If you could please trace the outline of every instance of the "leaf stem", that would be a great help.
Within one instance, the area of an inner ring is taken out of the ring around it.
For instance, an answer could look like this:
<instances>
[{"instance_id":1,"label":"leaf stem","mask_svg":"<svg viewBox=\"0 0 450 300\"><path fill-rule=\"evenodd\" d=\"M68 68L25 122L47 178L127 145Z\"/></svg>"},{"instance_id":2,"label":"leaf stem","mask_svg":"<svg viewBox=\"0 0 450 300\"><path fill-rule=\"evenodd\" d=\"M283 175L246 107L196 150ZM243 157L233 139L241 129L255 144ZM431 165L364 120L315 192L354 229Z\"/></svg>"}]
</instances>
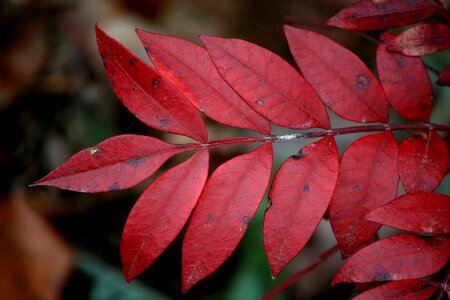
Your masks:
<instances>
[{"instance_id":1,"label":"leaf stem","mask_svg":"<svg viewBox=\"0 0 450 300\"><path fill-rule=\"evenodd\" d=\"M313 263L309 265L284 281L279 285L272 290L265 294L261 299L263 300L267 300L271 299L287 288L294 284L303 277L313 270L318 266L325 261L339 250L339 248L337 244L320 255L318 259Z\"/></svg>"},{"instance_id":2,"label":"leaf stem","mask_svg":"<svg viewBox=\"0 0 450 300\"><path fill-rule=\"evenodd\" d=\"M248 136L232 138L228 138L215 140L202 144L190 144L186 146L192 149L205 148L214 148L231 145L245 144L269 142L274 143L281 143L302 140L312 138L318 138L328 136L334 136L348 134L367 132L386 131L397 131L420 130L433 130L450 132L450 125L446 125L426 123L422 123L418 124L385 124L373 125L357 126L337 128L326 130L311 132L303 132L285 135L259 136Z\"/></svg>"}]
</instances>

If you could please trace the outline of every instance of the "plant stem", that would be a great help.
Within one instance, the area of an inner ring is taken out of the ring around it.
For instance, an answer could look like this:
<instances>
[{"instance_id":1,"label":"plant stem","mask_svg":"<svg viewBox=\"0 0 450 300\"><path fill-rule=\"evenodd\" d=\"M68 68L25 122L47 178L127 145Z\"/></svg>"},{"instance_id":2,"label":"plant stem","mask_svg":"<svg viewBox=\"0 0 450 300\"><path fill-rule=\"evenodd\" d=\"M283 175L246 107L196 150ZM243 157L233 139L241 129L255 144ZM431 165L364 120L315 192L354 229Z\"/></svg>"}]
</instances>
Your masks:
<instances>
[{"instance_id":1,"label":"plant stem","mask_svg":"<svg viewBox=\"0 0 450 300\"><path fill-rule=\"evenodd\" d=\"M284 281L279 285L272 290L265 294L261 299L263 300L267 300L271 299L280 293L280 292L294 284L303 277L313 270L319 265L325 261L340 249L337 244L320 255L320 257L313 263L309 265Z\"/></svg>"},{"instance_id":2,"label":"plant stem","mask_svg":"<svg viewBox=\"0 0 450 300\"><path fill-rule=\"evenodd\" d=\"M185 146L193 149L202 148L215 148L229 145L246 144L268 142L277 143L281 143L293 141L297 141L312 138L318 138L328 136L334 136L348 134L367 132L386 131L396 131L419 130L433 130L450 132L450 125L446 125L425 123L419 124L389 124L373 125L357 126L337 128L326 130L311 132L304 132L286 135L258 136L248 136L215 140L202 144L190 144Z\"/></svg>"}]
</instances>

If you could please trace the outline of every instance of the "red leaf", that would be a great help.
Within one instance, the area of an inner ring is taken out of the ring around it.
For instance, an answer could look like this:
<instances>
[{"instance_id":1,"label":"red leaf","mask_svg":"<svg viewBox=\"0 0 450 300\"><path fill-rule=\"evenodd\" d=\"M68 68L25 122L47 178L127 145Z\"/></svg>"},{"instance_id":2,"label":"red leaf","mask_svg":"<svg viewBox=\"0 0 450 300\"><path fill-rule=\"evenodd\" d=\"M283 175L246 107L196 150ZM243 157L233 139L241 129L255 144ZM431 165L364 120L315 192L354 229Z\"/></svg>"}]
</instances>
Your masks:
<instances>
[{"instance_id":1,"label":"red leaf","mask_svg":"<svg viewBox=\"0 0 450 300\"><path fill-rule=\"evenodd\" d=\"M121 244L121 254L123 270L126 280L129 282L150 266L177 236L186 222L200 195L205 183L208 173L208 162L209 156L207 150L201 150L185 162L160 175L143 193L134 206L129 215L123 232Z\"/></svg>"},{"instance_id":2,"label":"red leaf","mask_svg":"<svg viewBox=\"0 0 450 300\"><path fill-rule=\"evenodd\" d=\"M234 158L221 165L212 175L208 181L190 220L183 243L182 272L182 291L186 292L194 285L216 270L232 253L242 238L248 226L259 206L269 182L272 165L272 147L270 143L266 143L255 150L251 152Z\"/></svg>"},{"instance_id":3,"label":"red leaf","mask_svg":"<svg viewBox=\"0 0 450 300\"><path fill-rule=\"evenodd\" d=\"M437 84L443 86L450 86L450 65L446 65L448 66L439 74L439 78L438 79Z\"/></svg>"},{"instance_id":4,"label":"red leaf","mask_svg":"<svg viewBox=\"0 0 450 300\"><path fill-rule=\"evenodd\" d=\"M399 229L421 233L434 234L446 234L450 233L450 196L436 193L415 193L404 195L371 212L366 217L366 219Z\"/></svg>"},{"instance_id":5,"label":"red leaf","mask_svg":"<svg viewBox=\"0 0 450 300\"><path fill-rule=\"evenodd\" d=\"M398 174L397 165L398 147L392 132L385 132L360 138L353 142L344 153L341 159L339 174L335 190L330 203L329 214L332 227L342 253L346 255L350 255L366 242L377 232L381 225L365 220L366 214L392 200L396 197L398 186Z\"/></svg>"},{"instance_id":6,"label":"red leaf","mask_svg":"<svg viewBox=\"0 0 450 300\"><path fill-rule=\"evenodd\" d=\"M118 42L110 37L96 25L96 32L99 51L102 57L107 75L116 94L125 106L139 119L147 125L153 128L163 131L187 136L202 142L207 142L207 134L205 126L199 114L195 108L183 94L170 84L167 80Z\"/></svg>"},{"instance_id":7,"label":"red leaf","mask_svg":"<svg viewBox=\"0 0 450 300\"><path fill-rule=\"evenodd\" d=\"M406 30L395 38L395 40L388 46L388 50L401 52L406 55L413 56L419 56L433 53L445 50L450 48L450 29L446 24L432 23L428 23L415 26Z\"/></svg>"},{"instance_id":8,"label":"red leaf","mask_svg":"<svg viewBox=\"0 0 450 300\"><path fill-rule=\"evenodd\" d=\"M410 0L406 1L390 0L381 1L367 0L360 0L345 8L340 11L334 16L325 22L325 24L351 30L357 30L361 31L372 30L377 30L403 26L416 23L426 19L432 15L437 10L437 6L431 4L425 0Z\"/></svg>"},{"instance_id":9,"label":"red leaf","mask_svg":"<svg viewBox=\"0 0 450 300\"><path fill-rule=\"evenodd\" d=\"M217 122L232 126L254 130L264 134L270 134L270 123L264 118L248 106L230 86L225 82L216 69L209 56L206 50L192 43L185 40L173 37L137 30L138 35L144 45L151 60L158 70L173 84L189 98L190 102L206 115Z\"/></svg>"},{"instance_id":10,"label":"red leaf","mask_svg":"<svg viewBox=\"0 0 450 300\"><path fill-rule=\"evenodd\" d=\"M445 265L450 255L450 238L438 237L424 237L408 234L401 234L377 241L367 246L349 258L339 270L333 278L332 285L347 282L362 282L381 281L422 278L435 273Z\"/></svg>"},{"instance_id":11,"label":"red leaf","mask_svg":"<svg viewBox=\"0 0 450 300\"><path fill-rule=\"evenodd\" d=\"M249 42L237 39L225 39L206 36L200 36L219 72L231 86L247 103L251 107L271 121L281 126L297 129L317 127L328 129L330 125L326 110L315 92L297 71L280 57L265 49Z\"/></svg>"},{"instance_id":12,"label":"red leaf","mask_svg":"<svg viewBox=\"0 0 450 300\"><path fill-rule=\"evenodd\" d=\"M387 51L386 44L382 43L378 45L377 56L377 70L383 89L390 104L397 113L406 118L413 120L418 120L428 122L432 111L432 86L426 69L420 57L410 57L402 54ZM382 39L388 43L395 38L395 35L388 33L382 33Z\"/></svg>"},{"instance_id":13,"label":"red leaf","mask_svg":"<svg viewBox=\"0 0 450 300\"><path fill-rule=\"evenodd\" d=\"M388 122L388 110L386 101L380 85L372 73L357 56L347 49L324 36L314 32L284 25L285 32L292 54L306 79L318 93L324 103L337 114L343 118L358 122Z\"/></svg>"},{"instance_id":14,"label":"red leaf","mask_svg":"<svg viewBox=\"0 0 450 300\"><path fill-rule=\"evenodd\" d=\"M310 239L328 207L337 179L339 164L338 150L333 137L328 137L305 147L298 154L291 157L282 165L275 176L269 195L272 204L265 212L263 232L264 246L270 264L273 278L277 276L285 266L297 255Z\"/></svg>"},{"instance_id":15,"label":"red leaf","mask_svg":"<svg viewBox=\"0 0 450 300\"><path fill-rule=\"evenodd\" d=\"M439 286L430 284L428 281L419 280L415 279L407 280L392 281L370 290L363 293L352 299L355 300L408 300L412 299L419 300L428 300L439 288Z\"/></svg>"},{"instance_id":16,"label":"red leaf","mask_svg":"<svg viewBox=\"0 0 450 300\"><path fill-rule=\"evenodd\" d=\"M81 192L100 192L118 190L129 188L134 186L149 177L170 157L176 154L189 150L186 148L181 148L173 144L169 144L154 138L146 136L132 135L120 135L108 139L93 147L85 149L77 153L66 162L43 178L32 184L33 186L38 185L54 186L62 189L66 189Z\"/></svg>"},{"instance_id":17,"label":"red leaf","mask_svg":"<svg viewBox=\"0 0 450 300\"><path fill-rule=\"evenodd\" d=\"M421 192L430 192L437 188L447 171L447 166L449 157L446 144L442 137L432 130L428 134L425 132L413 135L403 140L400 146L398 162L399 166L399 173L404 188L408 193Z\"/></svg>"}]
</instances>

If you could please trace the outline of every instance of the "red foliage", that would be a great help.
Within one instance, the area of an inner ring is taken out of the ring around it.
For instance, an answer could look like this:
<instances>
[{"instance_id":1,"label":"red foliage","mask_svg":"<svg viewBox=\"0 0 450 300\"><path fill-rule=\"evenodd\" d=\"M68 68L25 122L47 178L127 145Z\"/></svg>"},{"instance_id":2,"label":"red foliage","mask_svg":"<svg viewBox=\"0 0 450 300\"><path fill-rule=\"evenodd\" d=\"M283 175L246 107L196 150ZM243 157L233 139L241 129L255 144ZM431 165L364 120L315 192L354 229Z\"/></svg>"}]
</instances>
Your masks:
<instances>
[{"instance_id":1,"label":"red foliage","mask_svg":"<svg viewBox=\"0 0 450 300\"><path fill-rule=\"evenodd\" d=\"M323 138L307 146L285 161L276 174L269 192L270 201L264 217L263 240L272 273L275 277L305 247L328 208L332 228L343 256L350 256L335 276L332 283L393 281L362 293L357 299L428 297L439 287L437 282L414 280L437 273L450 258L450 238L441 236L397 235L372 242L382 224L413 232L440 235L449 233L449 196L433 193L447 172L448 147L435 130L450 132L450 126L424 123L388 124L388 102L400 115L412 120L428 122L432 111L431 86L424 64L419 56L450 48L450 30L447 25L426 23L412 27L398 35L384 33L377 52L377 68L381 83L355 54L328 38L313 31L285 26L285 32L289 46L302 74L274 53L247 41L206 36L200 36L207 49L181 39L138 30L138 34L157 72L96 26L97 41L107 75L118 98L139 119L149 126L165 132L184 135L199 141L191 144L170 144L151 137L132 135L117 135L79 153L33 185L46 185L83 192L103 192L133 187L150 176L172 155L193 150L198 151L191 158L158 176L137 201L126 222L121 244L121 256L126 280L130 281L151 265L180 232L189 218L182 251L182 288L184 292L216 270L233 253L258 209L269 184L273 161L272 144L314 138ZM326 23L353 30L376 30L412 24L427 18L437 10L445 17L447 11L440 1L375 1L361 0L338 13ZM253 151L234 157L217 168L207 180L209 148L246 143L263 143ZM198 111L222 124L254 130L262 135L208 141L207 131ZM343 118L361 123L378 121L384 124L331 129L326 106ZM355 140L343 153L340 161L333 135L381 131ZM277 136L271 135L270 122L293 129L321 128L321 130ZM421 130L402 141L399 148L393 130ZM332 254L338 247L333 247L316 262L298 273L294 278L298 279ZM408 194L397 197L399 178ZM447 82L447 69L441 75L440 84ZM277 292L293 282L289 279ZM441 294L447 285L445 278Z\"/></svg>"}]
</instances>

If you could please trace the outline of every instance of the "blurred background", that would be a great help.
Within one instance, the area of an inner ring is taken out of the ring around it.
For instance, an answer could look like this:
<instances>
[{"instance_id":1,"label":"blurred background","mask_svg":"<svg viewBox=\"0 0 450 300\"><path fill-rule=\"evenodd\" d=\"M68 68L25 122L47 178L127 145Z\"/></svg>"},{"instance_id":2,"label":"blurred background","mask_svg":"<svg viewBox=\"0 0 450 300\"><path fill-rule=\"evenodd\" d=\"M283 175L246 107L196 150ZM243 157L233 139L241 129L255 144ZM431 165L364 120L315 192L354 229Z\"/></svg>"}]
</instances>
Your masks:
<instances>
[{"instance_id":1,"label":"blurred background","mask_svg":"<svg viewBox=\"0 0 450 300\"><path fill-rule=\"evenodd\" d=\"M127 284L121 275L119 249L121 232L128 214L139 195L152 179L128 191L93 194L83 194L42 187L28 188L29 184L44 176L79 150L92 146L113 135L131 133L151 135L171 142L183 142L179 137L163 134L148 128L139 121L118 101L106 79L94 36L94 25L97 21L100 27L146 61L145 53L134 32L135 28L177 36L199 43L198 33L246 39L271 50L293 63L281 27L287 23L322 32L354 51L373 69L376 46L357 35L337 30L325 29L317 25L354 1L346 0L262 0L58 0L1 0L0 5L0 128L1 132L0 151L0 267L0 299L34 299L38 300L69 299L257 299L281 281L315 260L323 252L335 244L328 221L323 221L308 246L277 280L272 280L263 249L261 234L262 214L266 204L266 199L243 240L233 255L218 271L185 294L181 294L181 237L177 239L154 264L131 284ZM352 285L329 288L329 283L340 262L339 255L335 256L281 295L278 299L348 299L353 291ZM450 119L450 87L435 87L433 122L448 124ZM207 121L211 139L253 134ZM211 165L215 166L248 149L236 146L213 150ZM276 167L302 147L302 142L276 146ZM448 51L424 59L437 70L442 70L450 61ZM337 137L341 152L356 136ZM447 176L438 191L449 193L450 180ZM180 162L180 158L174 158L164 165L163 170ZM333 117L333 127L350 124ZM392 113L392 122L403 120ZM290 132L274 127L274 133ZM436 76L430 72L431 81L436 81Z\"/></svg>"}]
</instances>

